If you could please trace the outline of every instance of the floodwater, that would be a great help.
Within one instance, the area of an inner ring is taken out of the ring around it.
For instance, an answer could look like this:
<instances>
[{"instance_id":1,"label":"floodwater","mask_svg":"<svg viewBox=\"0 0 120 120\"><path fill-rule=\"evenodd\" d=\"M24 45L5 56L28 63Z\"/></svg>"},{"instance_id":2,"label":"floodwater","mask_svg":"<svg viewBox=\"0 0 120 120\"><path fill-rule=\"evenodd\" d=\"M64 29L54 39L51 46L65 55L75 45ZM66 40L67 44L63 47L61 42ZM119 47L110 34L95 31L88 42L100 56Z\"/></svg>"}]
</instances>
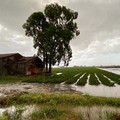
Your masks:
<instances>
[{"instance_id":1,"label":"floodwater","mask_svg":"<svg viewBox=\"0 0 120 120\"><path fill-rule=\"evenodd\" d=\"M100 69L108 71L113 73L118 74L120 75L120 68L100 68Z\"/></svg>"},{"instance_id":2,"label":"floodwater","mask_svg":"<svg viewBox=\"0 0 120 120\"><path fill-rule=\"evenodd\" d=\"M109 87L101 84L97 86L86 84L85 86L81 87L82 86L78 86L75 84L69 85L64 83L58 84L47 84L31 83L19 83L15 84L0 84L0 96L6 96L10 94L17 93L29 93L38 92L42 93L46 92L53 93L62 93L73 94L73 93L77 94L81 94L85 95L84 94L96 96L113 97L120 97L120 85L116 85L112 87Z\"/></svg>"},{"instance_id":3,"label":"floodwater","mask_svg":"<svg viewBox=\"0 0 120 120\"><path fill-rule=\"evenodd\" d=\"M101 84L97 86L95 86L87 84L83 87L75 85L76 84L70 85L75 88L76 91L80 91L84 94L88 95L97 96L112 97L118 97L119 99L120 95L120 85L118 85L111 87L106 86Z\"/></svg>"},{"instance_id":4,"label":"floodwater","mask_svg":"<svg viewBox=\"0 0 120 120\"><path fill-rule=\"evenodd\" d=\"M81 106L79 107L74 108L74 110L75 112L80 114L81 115L82 115L85 120L108 120L108 112L109 114L112 113L110 114L115 113L113 114L117 113L120 114L120 108L111 107L107 106L90 106L92 107L88 106L83 106L85 107Z\"/></svg>"},{"instance_id":5,"label":"floodwater","mask_svg":"<svg viewBox=\"0 0 120 120\"><path fill-rule=\"evenodd\" d=\"M79 106L77 107L72 107L71 109L74 113L78 113L78 114L82 115L82 117L86 120L102 120L100 119L104 120L102 119L106 120L108 115L106 114L109 113L115 113L120 114L120 108L107 106ZM23 111L21 115L23 120L25 120L29 119L30 115L35 111L40 110L40 108L42 109L41 107L43 106L39 105L41 106L37 105L29 105L25 106L11 106L7 108L0 108L0 116L2 116L5 111L12 115L13 114L18 110L22 110Z\"/></svg>"},{"instance_id":6,"label":"floodwater","mask_svg":"<svg viewBox=\"0 0 120 120\"><path fill-rule=\"evenodd\" d=\"M97 86L93 85L89 85L89 77L91 76L88 76L87 83L86 85L81 87L81 86L76 85L76 83L72 84L71 87L73 87L75 91L80 91L85 95L99 96L108 97L115 97L119 98L120 96L120 85L116 84L114 85L116 86L108 87L110 86L106 86L102 84L101 83L101 82L97 76L96 73L95 75L100 83L101 84ZM104 70L112 72L116 74L119 74L120 72L120 68L114 68L110 69L104 69ZM111 79L107 78L110 82L113 82Z\"/></svg>"},{"instance_id":7,"label":"floodwater","mask_svg":"<svg viewBox=\"0 0 120 120\"><path fill-rule=\"evenodd\" d=\"M42 84L36 83L24 83L8 84L0 84L0 96L5 96L16 93L31 93L36 92L45 93L43 92L52 93L62 93L71 94L76 93L74 94L79 94L86 95L84 94L95 96L113 97L120 97L120 85L114 84L116 85L111 87L107 86L106 86L102 84L101 84L97 86L91 85L89 85L89 75L88 77L87 84L84 86L82 87L75 84L77 83L75 83L71 85L65 84L65 82L64 82L60 84L53 84L45 83L47 84L41 83ZM120 68L115 68L114 70L114 74L115 72L120 70ZM77 82L78 82L80 78L79 78ZM61 73L58 74L61 75ZM108 68L107 70L109 70ZM113 68L112 69L113 71Z\"/></svg>"},{"instance_id":8,"label":"floodwater","mask_svg":"<svg viewBox=\"0 0 120 120\"><path fill-rule=\"evenodd\" d=\"M65 93L70 94L74 93L81 94L81 92L79 91L75 91L73 87L65 84L64 83L62 84L63 83L59 84L53 84L45 83L47 84L41 83L43 84L35 83L17 83L15 84L0 84L0 96L4 96L3 95L5 96L16 93L31 93L38 92L42 93L46 92L49 93L47 92L52 93Z\"/></svg>"},{"instance_id":9,"label":"floodwater","mask_svg":"<svg viewBox=\"0 0 120 120\"><path fill-rule=\"evenodd\" d=\"M37 109L37 105L29 105L25 106L12 106L5 108L0 108L0 116L2 116L4 112L7 112L12 115L14 113L16 113L14 112L21 110L19 111L23 111L21 115L22 115L23 120L25 120L23 119L27 120L30 114L32 114L33 111Z\"/></svg>"}]
</instances>

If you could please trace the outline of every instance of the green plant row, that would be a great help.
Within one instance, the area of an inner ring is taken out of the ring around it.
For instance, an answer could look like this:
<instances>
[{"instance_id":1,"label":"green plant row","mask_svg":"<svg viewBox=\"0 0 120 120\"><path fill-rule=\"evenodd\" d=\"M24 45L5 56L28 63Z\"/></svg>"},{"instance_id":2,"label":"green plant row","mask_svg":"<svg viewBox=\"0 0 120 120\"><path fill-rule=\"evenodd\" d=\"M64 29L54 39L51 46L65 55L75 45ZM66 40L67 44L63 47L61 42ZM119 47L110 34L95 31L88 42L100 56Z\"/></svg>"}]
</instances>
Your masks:
<instances>
[{"instance_id":1,"label":"green plant row","mask_svg":"<svg viewBox=\"0 0 120 120\"><path fill-rule=\"evenodd\" d=\"M100 73L97 73L97 75L102 84L106 85L107 86L114 86L114 83L111 82Z\"/></svg>"},{"instance_id":2,"label":"green plant row","mask_svg":"<svg viewBox=\"0 0 120 120\"><path fill-rule=\"evenodd\" d=\"M88 73L84 73L84 76L80 79L79 80L77 83L77 85L84 86L87 82L88 77Z\"/></svg>"},{"instance_id":3,"label":"green plant row","mask_svg":"<svg viewBox=\"0 0 120 120\"><path fill-rule=\"evenodd\" d=\"M92 85L99 85L100 83L97 79L95 75L95 73L91 74L90 73L89 84Z\"/></svg>"},{"instance_id":4,"label":"green plant row","mask_svg":"<svg viewBox=\"0 0 120 120\"><path fill-rule=\"evenodd\" d=\"M115 74L104 70L100 70L100 72L109 78L113 81L120 85L120 75Z\"/></svg>"},{"instance_id":5,"label":"green plant row","mask_svg":"<svg viewBox=\"0 0 120 120\"><path fill-rule=\"evenodd\" d=\"M83 73L79 73L79 75L71 77L70 79L65 82L68 84L72 84L76 82L81 76Z\"/></svg>"}]
</instances>

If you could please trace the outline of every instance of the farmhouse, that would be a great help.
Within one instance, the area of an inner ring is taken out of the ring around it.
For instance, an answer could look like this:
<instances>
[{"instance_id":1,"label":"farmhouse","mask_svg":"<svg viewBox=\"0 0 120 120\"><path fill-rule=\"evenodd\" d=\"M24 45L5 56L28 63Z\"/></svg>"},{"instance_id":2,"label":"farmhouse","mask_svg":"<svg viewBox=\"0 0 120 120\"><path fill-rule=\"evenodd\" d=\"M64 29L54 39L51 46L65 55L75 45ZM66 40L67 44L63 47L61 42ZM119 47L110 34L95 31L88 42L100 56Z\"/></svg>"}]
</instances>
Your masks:
<instances>
[{"instance_id":1,"label":"farmhouse","mask_svg":"<svg viewBox=\"0 0 120 120\"><path fill-rule=\"evenodd\" d=\"M12 75L16 74L25 75L40 74L43 71L44 67L42 60L37 56L27 57L25 57L18 53L12 53L10 54L0 54L0 74L3 75Z\"/></svg>"}]
</instances>

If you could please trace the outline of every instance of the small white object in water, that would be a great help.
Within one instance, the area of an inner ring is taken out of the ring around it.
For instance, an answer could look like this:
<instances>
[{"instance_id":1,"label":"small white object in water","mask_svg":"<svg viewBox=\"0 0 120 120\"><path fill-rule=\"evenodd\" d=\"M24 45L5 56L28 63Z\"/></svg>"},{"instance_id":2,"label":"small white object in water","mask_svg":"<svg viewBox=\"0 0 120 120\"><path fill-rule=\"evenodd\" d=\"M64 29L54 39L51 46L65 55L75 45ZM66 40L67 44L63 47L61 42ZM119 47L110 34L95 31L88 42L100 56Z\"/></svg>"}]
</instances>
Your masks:
<instances>
[{"instance_id":1,"label":"small white object in water","mask_svg":"<svg viewBox=\"0 0 120 120\"><path fill-rule=\"evenodd\" d=\"M56 73L56 75L62 75L64 73Z\"/></svg>"}]
</instances>

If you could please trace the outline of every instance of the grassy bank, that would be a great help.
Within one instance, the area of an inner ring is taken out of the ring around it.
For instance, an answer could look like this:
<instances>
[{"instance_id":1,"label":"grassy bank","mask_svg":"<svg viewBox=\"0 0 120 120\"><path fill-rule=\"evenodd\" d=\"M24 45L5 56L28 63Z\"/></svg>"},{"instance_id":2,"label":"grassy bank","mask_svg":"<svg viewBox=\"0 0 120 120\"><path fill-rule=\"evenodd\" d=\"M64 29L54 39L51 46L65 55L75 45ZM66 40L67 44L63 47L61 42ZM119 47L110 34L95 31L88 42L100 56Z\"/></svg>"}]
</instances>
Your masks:
<instances>
[{"instance_id":1,"label":"grassy bank","mask_svg":"<svg viewBox=\"0 0 120 120\"><path fill-rule=\"evenodd\" d=\"M26 111L25 107L16 106L16 108L12 113L12 115L9 111L5 111L3 115L1 117L0 115L0 120L119 120L120 116L120 108L111 107L105 106L85 106L87 107L77 106L79 107L64 105L58 105L51 103L48 105L33 105L28 107L32 109L33 110L27 109ZM26 112L27 110L28 112L28 113ZM26 113L28 114L23 114Z\"/></svg>"},{"instance_id":2,"label":"grassy bank","mask_svg":"<svg viewBox=\"0 0 120 120\"><path fill-rule=\"evenodd\" d=\"M18 94L10 96L4 97L0 97L0 105L3 106L11 105L16 104L41 104L45 103L46 104L52 101L56 103L56 104L60 104L77 105L81 105L83 106L88 105L86 106L95 105L104 105L115 106L120 107L120 98L113 98L99 97L87 96L89 95L83 96L75 94L70 94L72 95L66 94L58 94L38 93L34 93L32 94L26 94L22 95Z\"/></svg>"},{"instance_id":3,"label":"grassy bank","mask_svg":"<svg viewBox=\"0 0 120 120\"><path fill-rule=\"evenodd\" d=\"M19 107L22 106L34 105L36 106L32 112L29 112L29 117L28 115L26 119L33 120L94 120L92 119L101 120L119 120L120 116L120 98L113 98L99 97L87 96L83 96L75 94L70 95L68 94L58 94L38 93L33 93L31 94L18 94L6 97L1 97L0 99L0 103L1 107L13 106L14 104L16 107L16 111L13 112L13 114L11 114L6 111L3 115L4 116L0 116L0 120L24 120L22 119L22 115L23 111L25 111L24 107Z\"/></svg>"}]
</instances>

